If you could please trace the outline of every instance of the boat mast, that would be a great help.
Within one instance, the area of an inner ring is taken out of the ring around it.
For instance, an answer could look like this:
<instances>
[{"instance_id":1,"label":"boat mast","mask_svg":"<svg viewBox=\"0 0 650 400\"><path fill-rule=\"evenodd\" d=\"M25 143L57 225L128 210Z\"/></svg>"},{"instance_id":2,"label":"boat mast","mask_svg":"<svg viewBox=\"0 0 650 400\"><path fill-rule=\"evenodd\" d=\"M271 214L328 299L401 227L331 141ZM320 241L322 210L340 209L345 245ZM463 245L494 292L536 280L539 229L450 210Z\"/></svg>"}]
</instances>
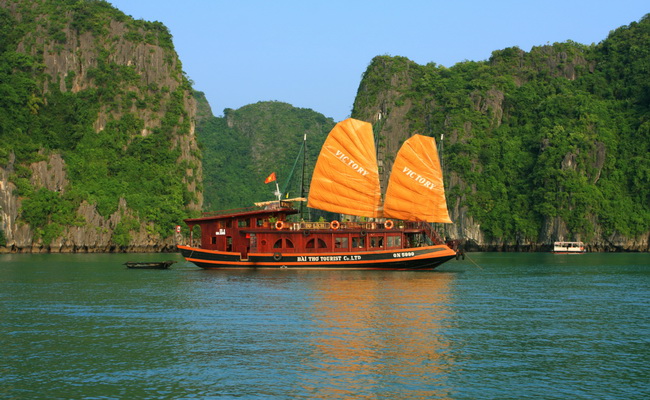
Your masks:
<instances>
[{"instance_id":1,"label":"boat mast","mask_svg":"<svg viewBox=\"0 0 650 400\"><path fill-rule=\"evenodd\" d=\"M303 160L301 182L301 191L300 198L306 198L305 185L306 161L306 155L307 151L306 146L307 135L305 132L303 139ZM305 219L305 214L309 211L305 210L304 201L300 201L300 215L303 220Z\"/></svg>"},{"instance_id":2,"label":"boat mast","mask_svg":"<svg viewBox=\"0 0 650 400\"><path fill-rule=\"evenodd\" d=\"M385 145L381 140L381 133L383 126L382 115L382 111L379 111L377 115L375 123L373 125L373 132L375 143L375 148L379 178L381 187L383 187L383 193L385 193L386 188L388 179L385 173L386 169L384 168L385 154L386 150Z\"/></svg>"}]
</instances>

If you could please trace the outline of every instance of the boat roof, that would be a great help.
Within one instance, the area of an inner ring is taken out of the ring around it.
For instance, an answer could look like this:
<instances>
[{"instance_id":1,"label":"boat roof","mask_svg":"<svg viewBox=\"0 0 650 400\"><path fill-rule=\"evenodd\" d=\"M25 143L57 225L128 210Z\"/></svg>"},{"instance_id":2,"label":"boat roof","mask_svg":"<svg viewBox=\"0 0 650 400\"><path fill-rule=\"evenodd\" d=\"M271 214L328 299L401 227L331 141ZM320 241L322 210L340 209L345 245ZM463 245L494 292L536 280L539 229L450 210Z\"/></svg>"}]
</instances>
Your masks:
<instances>
[{"instance_id":1,"label":"boat roof","mask_svg":"<svg viewBox=\"0 0 650 400\"><path fill-rule=\"evenodd\" d=\"M297 209L293 208L290 201L271 201L273 202L256 203L256 206L247 207L245 208L225 210L203 213L203 217L183 219L185 223L221 220L270 214L281 214L290 215L300 213Z\"/></svg>"},{"instance_id":2,"label":"boat roof","mask_svg":"<svg viewBox=\"0 0 650 400\"><path fill-rule=\"evenodd\" d=\"M272 200L274 201L270 201L258 202L254 203L257 207L262 207L275 204L276 204L277 206L278 202L277 200ZM282 200L281 202L284 203L290 203L298 201L307 201L307 199L303 197L297 197L299 198L294 198Z\"/></svg>"}]
</instances>

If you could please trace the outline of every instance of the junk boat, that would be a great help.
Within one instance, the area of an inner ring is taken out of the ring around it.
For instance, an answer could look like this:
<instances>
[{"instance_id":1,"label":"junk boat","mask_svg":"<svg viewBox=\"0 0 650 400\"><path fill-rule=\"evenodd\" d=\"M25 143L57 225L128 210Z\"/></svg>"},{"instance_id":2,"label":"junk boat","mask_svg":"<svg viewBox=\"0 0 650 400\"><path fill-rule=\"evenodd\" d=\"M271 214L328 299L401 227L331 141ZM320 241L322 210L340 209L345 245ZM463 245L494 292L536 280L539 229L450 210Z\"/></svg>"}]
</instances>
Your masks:
<instances>
[{"instance_id":1,"label":"junk boat","mask_svg":"<svg viewBox=\"0 0 650 400\"><path fill-rule=\"evenodd\" d=\"M350 118L338 123L329 134L322 148L313 173L307 203L308 207L340 214L342 218L328 222L305 222L297 219L298 210L292 204L305 198L281 200L281 195L277 189L278 200L259 203L253 208L220 212L184 220L190 230L189 245L178 245L179 250L186 260L206 269L251 268L413 270L432 269L456 256L456 252L447 246L431 226L432 222L451 223L446 204L441 168L434 138L416 134L404 142L396 157L383 204L372 128L371 124ZM197 225L201 231L200 244L195 245L194 229ZM362 217L363 222L352 221L350 216Z\"/></svg>"},{"instance_id":2,"label":"junk boat","mask_svg":"<svg viewBox=\"0 0 650 400\"><path fill-rule=\"evenodd\" d=\"M553 253L560 254L577 254L586 253L586 248L584 242L571 242L560 241L554 242L553 249Z\"/></svg>"}]
</instances>

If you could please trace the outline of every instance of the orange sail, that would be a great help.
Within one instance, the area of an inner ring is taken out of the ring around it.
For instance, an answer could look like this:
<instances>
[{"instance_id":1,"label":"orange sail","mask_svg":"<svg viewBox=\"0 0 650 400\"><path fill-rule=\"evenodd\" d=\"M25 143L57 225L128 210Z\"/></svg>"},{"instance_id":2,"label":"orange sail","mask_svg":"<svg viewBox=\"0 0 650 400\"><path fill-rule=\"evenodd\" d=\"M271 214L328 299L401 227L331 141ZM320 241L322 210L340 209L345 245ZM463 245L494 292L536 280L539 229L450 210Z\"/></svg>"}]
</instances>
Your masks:
<instances>
[{"instance_id":1,"label":"orange sail","mask_svg":"<svg viewBox=\"0 0 650 400\"><path fill-rule=\"evenodd\" d=\"M404 143L398 153L393 166L386 194L384 206L384 217L404 220L451 223L448 213L443 184L442 172L434 138L415 134Z\"/></svg>"},{"instance_id":2,"label":"orange sail","mask_svg":"<svg viewBox=\"0 0 650 400\"><path fill-rule=\"evenodd\" d=\"M381 217L381 194L373 132L370 123L349 118L338 123L332 130L324 143L317 161L310 185L310 191L307 206L327 211L357 216L376 217Z\"/></svg>"}]
</instances>

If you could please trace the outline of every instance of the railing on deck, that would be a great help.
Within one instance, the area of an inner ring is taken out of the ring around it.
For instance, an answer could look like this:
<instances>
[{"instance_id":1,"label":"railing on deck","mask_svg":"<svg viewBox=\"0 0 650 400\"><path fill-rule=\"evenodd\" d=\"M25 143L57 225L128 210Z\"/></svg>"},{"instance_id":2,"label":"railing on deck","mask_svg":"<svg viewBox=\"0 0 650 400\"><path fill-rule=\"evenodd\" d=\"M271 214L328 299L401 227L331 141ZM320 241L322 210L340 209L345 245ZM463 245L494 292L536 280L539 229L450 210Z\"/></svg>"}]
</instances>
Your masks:
<instances>
[{"instance_id":1,"label":"railing on deck","mask_svg":"<svg viewBox=\"0 0 650 400\"><path fill-rule=\"evenodd\" d=\"M442 244L444 243L440 236L431 228L430 224L423 222L409 222L397 221L391 229L397 229L418 230L422 231L431 239L434 244ZM332 222L297 222L283 221L282 230L333 230ZM356 230L360 229L370 231L387 229L385 222L348 222L340 222L336 230L345 230L347 229Z\"/></svg>"},{"instance_id":2,"label":"railing on deck","mask_svg":"<svg viewBox=\"0 0 650 400\"><path fill-rule=\"evenodd\" d=\"M320 230L333 229L331 222L306 222L294 223L288 222L290 223L285 223L285 228L295 230L301 229L316 230ZM340 230L351 229L365 229L367 230L384 229L384 223L366 222L341 222L336 229Z\"/></svg>"}]
</instances>

